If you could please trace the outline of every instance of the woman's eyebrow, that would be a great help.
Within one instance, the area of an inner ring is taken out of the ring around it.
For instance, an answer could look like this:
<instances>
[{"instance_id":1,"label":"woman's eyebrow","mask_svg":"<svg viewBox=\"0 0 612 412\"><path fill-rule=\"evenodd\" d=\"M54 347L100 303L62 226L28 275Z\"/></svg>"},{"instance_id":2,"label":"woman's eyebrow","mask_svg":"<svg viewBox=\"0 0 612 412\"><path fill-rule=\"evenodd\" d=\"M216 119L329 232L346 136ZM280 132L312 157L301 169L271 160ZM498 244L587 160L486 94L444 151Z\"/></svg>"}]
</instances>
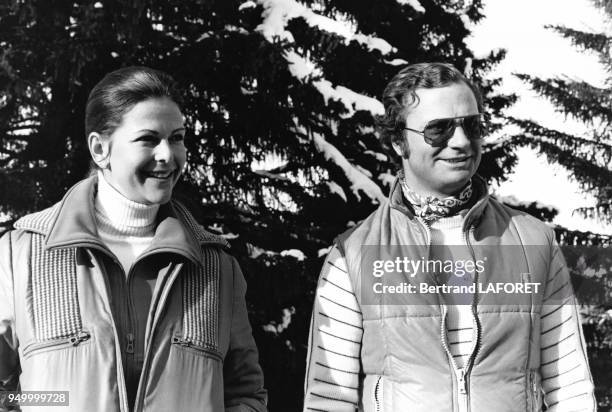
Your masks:
<instances>
[{"instance_id":1,"label":"woman's eyebrow","mask_svg":"<svg viewBox=\"0 0 612 412\"><path fill-rule=\"evenodd\" d=\"M143 132L147 132L153 134L159 134L158 131L150 129L141 129L136 132L138 133ZM185 127L181 127L176 129L175 129L171 132L173 133L186 130L186 128Z\"/></svg>"}]
</instances>

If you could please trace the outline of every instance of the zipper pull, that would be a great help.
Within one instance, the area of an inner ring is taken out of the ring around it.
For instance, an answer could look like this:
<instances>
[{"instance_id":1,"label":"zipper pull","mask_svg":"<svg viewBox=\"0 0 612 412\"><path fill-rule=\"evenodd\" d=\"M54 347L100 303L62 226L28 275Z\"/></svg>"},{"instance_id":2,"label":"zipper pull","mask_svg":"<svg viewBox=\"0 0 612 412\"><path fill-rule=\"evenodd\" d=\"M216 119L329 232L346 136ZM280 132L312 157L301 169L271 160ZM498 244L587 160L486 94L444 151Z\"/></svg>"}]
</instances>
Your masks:
<instances>
[{"instance_id":1,"label":"zipper pull","mask_svg":"<svg viewBox=\"0 0 612 412\"><path fill-rule=\"evenodd\" d=\"M189 339L184 339L180 337L176 336L174 336L172 340L173 343L176 344L189 347L192 343Z\"/></svg>"},{"instance_id":2,"label":"zipper pull","mask_svg":"<svg viewBox=\"0 0 612 412\"><path fill-rule=\"evenodd\" d=\"M77 336L74 336L70 338L70 342L71 342L73 346L76 346L83 342L87 340L91 337L89 333L82 331L80 332L79 332Z\"/></svg>"},{"instance_id":3,"label":"zipper pull","mask_svg":"<svg viewBox=\"0 0 612 412\"><path fill-rule=\"evenodd\" d=\"M127 340L126 351L127 353L132 354L134 353L134 336L132 333L128 333L126 336Z\"/></svg>"},{"instance_id":4,"label":"zipper pull","mask_svg":"<svg viewBox=\"0 0 612 412\"><path fill-rule=\"evenodd\" d=\"M465 378L465 373L464 369L460 369L459 374L460 372L459 381L459 390L460 394L465 395L467 394L468 390L467 386L467 382Z\"/></svg>"}]
</instances>

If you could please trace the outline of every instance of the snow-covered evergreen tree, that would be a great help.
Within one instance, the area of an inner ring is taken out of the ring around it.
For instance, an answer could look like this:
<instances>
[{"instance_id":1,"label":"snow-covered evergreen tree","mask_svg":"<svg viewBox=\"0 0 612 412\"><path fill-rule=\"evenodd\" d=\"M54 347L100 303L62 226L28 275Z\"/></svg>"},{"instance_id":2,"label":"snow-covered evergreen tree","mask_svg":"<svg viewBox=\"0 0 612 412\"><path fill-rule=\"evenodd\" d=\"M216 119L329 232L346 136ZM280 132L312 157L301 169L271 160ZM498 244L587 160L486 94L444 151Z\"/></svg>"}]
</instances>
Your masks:
<instances>
[{"instance_id":1,"label":"snow-covered evergreen tree","mask_svg":"<svg viewBox=\"0 0 612 412\"><path fill-rule=\"evenodd\" d=\"M596 196L596 206L579 208L576 212L586 218L595 220L605 224L612 224L612 77L609 77L604 87L597 87L583 80L561 77L546 79L526 74L516 75L533 88L537 93L551 101L559 112L584 124L589 131L586 135L578 135L544 126L532 120L520 119L513 119L514 123L520 126L523 132L515 141L520 144L530 146L546 157L550 162L565 167L579 184L582 190ZM610 55L612 40L609 33L589 32L562 26L548 26L583 52L597 55L603 70L610 74L612 67L612 59ZM610 244L609 233L602 236L588 232L570 231L558 226L557 231L561 242L569 244ZM593 0L594 5L602 10L608 20L612 17L612 3L608 0Z\"/></svg>"},{"instance_id":2,"label":"snow-covered evergreen tree","mask_svg":"<svg viewBox=\"0 0 612 412\"><path fill-rule=\"evenodd\" d=\"M608 224L612 223L612 78L611 35L606 32L590 32L562 26L549 26L581 51L596 55L608 78L604 87L597 87L583 80L560 77L545 79L526 74L517 75L542 96L550 100L559 112L584 124L589 131L586 135L577 135L543 126L531 120L513 119L514 123L520 126L524 132L514 140L536 149L552 163L559 164L566 168L584 191L594 195L597 203L594 207L581 208L576 211L586 218ZM612 259L609 249L600 246L609 245L612 237L610 233L599 234L566 229L557 225L556 232L571 270L579 301L584 305L584 330L589 349L590 363L596 386L596 394L601 410L609 410L612 405L612 326L612 285L610 278ZM593 0L594 6L599 8L609 22L612 18L612 0ZM583 247L576 245L592 245Z\"/></svg>"},{"instance_id":3,"label":"snow-covered evergreen tree","mask_svg":"<svg viewBox=\"0 0 612 412\"><path fill-rule=\"evenodd\" d=\"M198 219L209 229L228 237L248 279L250 310L270 393L270 410L285 411L300 410L305 348L313 293L322 257L334 237L367 216L387 194L396 165L381 145L374 127L374 117L384 111L379 99L388 80L406 64L427 61L449 61L482 86L490 119L489 130L496 131L505 124L500 112L514 102L514 96L499 95L495 89L500 79L489 79L487 73L505 54L499 50L477 59L464 42L471 26L483 18L481 0L134 0L127 2L119 0L10 0L0 5L0 140L0 220L10 220L58 201L67 188L86 174L89 156L84 143L83 113L87 94L104 73L128 64L146 64L169 72L187 89L185 113L192 132L186 142L189 150L188 169L176 193L198 213ZM501 180L516 162L508 139L502 143L486 144L480 173L487 178Z\"/></svg>"}]
</instances>

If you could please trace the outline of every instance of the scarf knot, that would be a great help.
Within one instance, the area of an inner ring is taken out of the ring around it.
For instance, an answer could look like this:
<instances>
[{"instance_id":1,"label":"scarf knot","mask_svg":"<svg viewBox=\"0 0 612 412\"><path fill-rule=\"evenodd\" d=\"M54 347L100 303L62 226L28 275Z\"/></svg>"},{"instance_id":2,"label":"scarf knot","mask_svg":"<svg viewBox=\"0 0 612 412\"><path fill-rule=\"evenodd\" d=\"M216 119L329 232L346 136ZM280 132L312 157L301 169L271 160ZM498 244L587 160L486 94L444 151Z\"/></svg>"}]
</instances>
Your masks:
<instances>
[{"instance_id":1,"label":"scarf knot","mask_svg":"<svg viewBox=\"0 0 612 412\"><path fill-rule=\"evenodd\" d=\"M438 219L455 215L467 205L472 196L473 192L471 179L467 184L456 196L451 196L441 199L434 196L424 196L419 194L410 188L406 182L403 176L400 176L400 183L404 197L412 206L416 215L420 217L428 224Z\"/></svg>"}]
</instances>

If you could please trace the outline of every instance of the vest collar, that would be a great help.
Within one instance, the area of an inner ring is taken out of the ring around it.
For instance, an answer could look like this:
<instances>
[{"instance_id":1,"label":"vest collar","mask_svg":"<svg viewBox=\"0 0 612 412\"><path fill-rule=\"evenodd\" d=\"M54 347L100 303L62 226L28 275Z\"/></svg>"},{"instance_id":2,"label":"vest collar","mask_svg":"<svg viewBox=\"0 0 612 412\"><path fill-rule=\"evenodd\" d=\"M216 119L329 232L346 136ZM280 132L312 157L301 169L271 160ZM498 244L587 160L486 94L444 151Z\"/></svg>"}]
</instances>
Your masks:
<instances>
[{"instance_id":1,"label":"vest collar","mask_svg":"<svg viewBox=\"0 0 612 412\"><path fill-rule=\"evenodd\" d=\"M25 216L15 223L15 228L29 231L45 235L45 248L49 249L73 247L101 246L106 249L98 237L94 211L94 198L97 185L97 176L91 176L73 186L59 203L43 211ZM227 249L230 245L222 237L214 235L204 230L181 204L175 201L171 201L161 206L157 217L158 221L153 240L147 251L168 252L178 253L196 262L200 262L202 254L201 246L207 244L216 245Z\"/></svg>"}]
</instances>

